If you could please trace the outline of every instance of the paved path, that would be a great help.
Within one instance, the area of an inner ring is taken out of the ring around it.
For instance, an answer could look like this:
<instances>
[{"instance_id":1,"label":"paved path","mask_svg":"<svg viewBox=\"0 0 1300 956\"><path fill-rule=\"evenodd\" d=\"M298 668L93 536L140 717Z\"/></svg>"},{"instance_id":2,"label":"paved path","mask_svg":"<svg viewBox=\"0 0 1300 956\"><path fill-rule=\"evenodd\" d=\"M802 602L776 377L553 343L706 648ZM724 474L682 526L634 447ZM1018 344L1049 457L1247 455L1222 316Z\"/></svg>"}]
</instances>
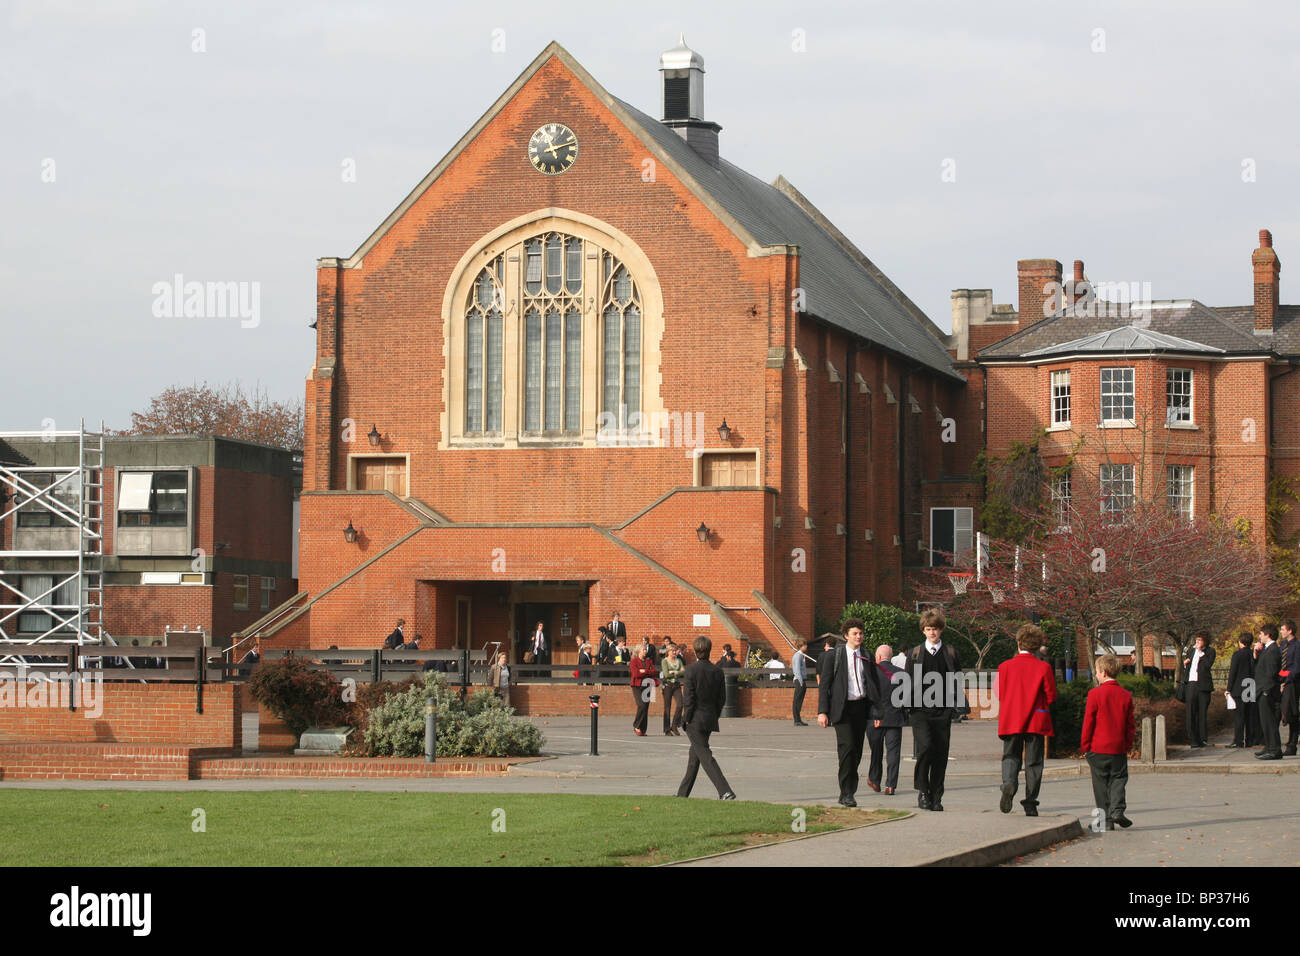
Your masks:
<instances>
[{"instance_id":1,"label":"paved path","mask_svg":"<svg viewBox=\"0 0 1300 956\"><path fill-rule=\"evenodd\" d=\"M1132 830L1089 835L1045 852L1032 852L1022 841L1062 839L1058 828L1076 819L1087 829L1093 804L1086 764L1076 759L1048 760L1038 819L997 813L1001 747L993 722L977 721L954 725L944 814L919 811L906 820L731 854L712 862L723 865L851 865L867 862L913 864L945 858L968 862L1000 862L999 854L986 851L990 840L1022 857L1023 865L1145 865L1296 864L1300 857L1300 758L1260 763L1248 752L1215 747L1193 757L1177 747L1155 773L1133 763L1128 791ZM624 717L604 718L598 757L587 757L588 721L581 717L536 718L547 739L546 752L554 758L514 768L508 776L490 778L263 780L161 782L60 781L0 782L0 787L67 789L198 790L341 790L512 793L672 794L685 767L688 745L685 737L634 736ZM838 794L834 731L770 720L731 719L713 739L715 754L739 798L790 803L833 803ZM862 806L916 811L909 732L905 732L899 794L890 798L872 792L863 784L857 798ZM702 774L694 798L716 797Z\"/></svg>"}]
</instances>

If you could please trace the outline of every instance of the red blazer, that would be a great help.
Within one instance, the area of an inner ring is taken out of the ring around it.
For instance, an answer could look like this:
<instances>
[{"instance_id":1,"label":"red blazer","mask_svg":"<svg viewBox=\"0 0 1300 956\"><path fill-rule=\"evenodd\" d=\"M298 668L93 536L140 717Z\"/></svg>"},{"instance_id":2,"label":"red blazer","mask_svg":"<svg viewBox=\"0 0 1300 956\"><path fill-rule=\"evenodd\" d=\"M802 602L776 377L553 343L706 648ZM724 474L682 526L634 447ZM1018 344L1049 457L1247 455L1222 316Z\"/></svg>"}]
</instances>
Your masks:
<instances>
[{"instance_id":1,"label":"red blazer","mask_svg":"<svg viewBox=\"0 0 1300 956\"><path fill-rule=\"evenodd\" d=\"M996 690L999 703L998 720L998 735L1029 733L1054 736L1050 707L1057 697L1054 675L1049 664L1034 654L1019 653L999 666Z\"/></svg>"},{"instance_id":2,"label":"red blazer","mask_svg":"<svg viewBox=\"0 0 1300 956\"><path fill-rule=\"evenodd\" d=\"M1127 754L1131 751L1135 737L1136 729L1132 695L1115 681L1110 679L1088 692L1081 736L1081 750L1086 753L1109 754Z\"/></svg>"},{"instance_id":3,"label":"red blazer","mask_svg":"<svg viewBox=\"0 0 1300 956\"><path fill-rule=\"evenodd\" d=\"M644 680L657 677L657 670L654 664L648 658L633 657L630 664L631 686L641 686Z\"/></svg>"}]
</instances>

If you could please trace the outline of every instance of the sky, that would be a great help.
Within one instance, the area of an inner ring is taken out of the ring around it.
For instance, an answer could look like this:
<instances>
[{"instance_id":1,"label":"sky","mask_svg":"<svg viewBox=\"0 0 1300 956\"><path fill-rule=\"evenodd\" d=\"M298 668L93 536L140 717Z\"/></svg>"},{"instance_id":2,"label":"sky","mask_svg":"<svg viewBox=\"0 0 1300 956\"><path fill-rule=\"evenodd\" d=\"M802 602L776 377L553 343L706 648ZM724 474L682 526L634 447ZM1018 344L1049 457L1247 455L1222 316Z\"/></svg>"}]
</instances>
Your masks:
<instances>
[{"instance_id":1,"label":"sky","mask_svg":"<svg viewBox=\"0 0 1300 956\"><path fill-rule=\"evenodd\" d=\"M1195 298L1215 307L1252 301L1250 254L1268 227L1282 263L1282 302L1300 302L1289 268L1300 268L1300 129L1294 114L1300 71L1300 7L1282 2L1130 2L698 3L301 3L0 0L0 401L0 430L75 429L80 419L118 429L169 384L237 381L276 400L300 400L314 355L315 259L350 255L552 39L558 41L612 94L657 117L660 110L658 55L684 37L705 59L705 117L721 124L721 155L767 182L784 174L942 328L950 328L952 288L992 288L995 302L1014 302L1018 258L1083 259L1094 282L1149 283L1153 298ZM243 304L226 316L187 317L170 290L181 282L235 283Z\"/></svg>"}]
</instances>

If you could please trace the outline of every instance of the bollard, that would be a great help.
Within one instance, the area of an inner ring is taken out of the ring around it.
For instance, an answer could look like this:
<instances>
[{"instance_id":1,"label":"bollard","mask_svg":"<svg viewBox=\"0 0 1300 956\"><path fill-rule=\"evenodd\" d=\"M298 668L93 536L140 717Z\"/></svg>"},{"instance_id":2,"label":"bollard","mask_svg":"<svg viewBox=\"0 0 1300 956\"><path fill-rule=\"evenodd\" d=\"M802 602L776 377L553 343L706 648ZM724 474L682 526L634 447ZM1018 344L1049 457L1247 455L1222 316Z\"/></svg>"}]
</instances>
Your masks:
<instances>
[{"instance_id":1,"label":"bollard","mask_svg":"<svg viewBox=\"0 0 1300 956\"><path fill-rule=\"evenodd\" d=\"M1153 764L1155 759L1154 738L1154 723L1152 717L1143 717L1141 725L1140 761L1145 764Z\"/></svg>"},{"instance_id":2,"label":"bollard","mask_svg":"<svg viewBox=\"0 0 1300 956\"><path fill-rule=\"evenodd\" d=\"M429 763L435 762L436 754L436 717L434 703L430 700L426 705L425 718L425 760Z\"/></svg>"},{"instance_id":3,"label":"bollard","mask_svg":"<svg viewBox=\"0 0 1300 956\"><path fill-rule=\"evenodd\" d=\"M590 737L589 756L598 756L598 739L599 695L589 695L590 709Z\"/></svg>"},{"instance_id":4,"label":"bollard","mask_svg":"<svg viewBox=\"0 0 1300 956\"><path fill-rule=\"evenodd\" d=\"M1155 762L1163 762L1167 761L1167 732L1165 715L1161 714L1156 716L1155 723Z\"/></svg>"}]
</instances>

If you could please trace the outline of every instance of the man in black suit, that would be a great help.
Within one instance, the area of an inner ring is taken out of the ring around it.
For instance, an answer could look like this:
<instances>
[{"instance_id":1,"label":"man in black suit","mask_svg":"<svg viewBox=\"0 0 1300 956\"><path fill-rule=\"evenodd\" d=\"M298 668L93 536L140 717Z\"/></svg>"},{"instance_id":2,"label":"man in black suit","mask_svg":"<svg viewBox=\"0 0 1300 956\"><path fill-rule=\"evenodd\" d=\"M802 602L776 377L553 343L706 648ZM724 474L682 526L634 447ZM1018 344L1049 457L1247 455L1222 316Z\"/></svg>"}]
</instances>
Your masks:
<instances>
[{"instance_id":1,"label":"man in black suit","mask_svg":"<svg viewBox=\"0 0 1300 956\"><path fill-rule=\"evenodd\" d=\"M611 621L607 627L610 637L611 643L617 643L618 639L622 638L626 639L628 635L626 627L621 621L619 611L614 611Z\"/></svg>"},{"instance_id":2,"label":"man in black suit","mask_svg":"<svg viewBox=\"0 0 1300 956\"><path fill-rule=\"evenodd\" d=\"M905 713L893 700L894 676L903 672L890 661L893 652L889 645L881 645L875 651L875 677L878 687L878 699L871 705L866 733L870 748L868 783L873 790L880 791L882 775L882 756L885 771L884 790L885 795L893 795L896 791L899 772L902 728L905 722Z\"/></svg>"},{"instance_id":3,"label":"man in black suit","mask_svg":"<svg viewBox=\"0 0 1300 956\"><path fill-rule=\"evenodd\" d=\"M907 702L909 721L913 730L915 761L914 786L918 793L918 805L922 810L943 811L942 796L944 792L953 714L966 709L964 682L955 651L941 640L947 622L939 608L930 607L921 614L920 625L926 639L909 653L908 680L910 685Z\"/></svg>"},{"instance_id":4,"label":"man in black suit","mask_svg":"<svg viewBox=\"0 0 1300 956\"><path fill-rule=\"evenodd\" d=\"M819 690L818 725L824 728L834 724L837 737L839 804L849 807L856 807L855 795L859 780L858 772L871 705L877 700L879 693L871 663L863 654L861 648L864 635L864 624L859 618L848 618L843 622L842 631L845 643L830 653L824 653L819 663Z\"/></svg>"},{"instance_id":5,"label":"man in black suit","mask_svg":"<svg viewBox=\"0 0 1300 956\"><path fill-rule=\"evenodd\" d=\"M601 634L595 662L599 665L606 665L612 662L616 643L614 639L611 635L608 627L602 625L599 629Z\"/></svg>"},{"instance_id":6,"label":"man in black suit","mask_svg":"<svg viewBox=\"0 0 1300 956\"><path fill-rule=\"evenodd\" d=\"M383 646L386 649L396 649L402 647L405 641L403 628L406 620L398 618L395 629L386 639Z\"/></svg>"},{"instance_id":7,"label":"man in black suit","mask_svg":"<svg viewBox=\"0 0 1300 956\"><path fill-rule=\"evenodd\" d=\"M1207 717L1213 688L1211 670L1216 654L1215 650L1209 646L1209 635L1202 632L1194 635L1194 650L1184 662L1186 669L1186 713L1188 741L1192 749L1200 749L1208 745Z\"/></svg>"},{"instance_id":8,"label":"man in black suit","mask_svg":"<svg viewBox=\"0 0 1300 956\"><path fill-rule=\"evenodd\" d=\"M1261 627L1259 636L1264 645L1257 658L1254 676L1255 691L1263 738L1263 748L1254 755L1260 759L1283 759L1279 728L1281 691L1280 684L1280 672L1282 668L1282 660L1279 647L1276 642L1277 630L1275 625L1268 623Z\"/></svg>"},{"instance_id":9,"label":"man in black suit","mask_svg":"<svg viewBox=\"0 0 1300 956\"><path fill-rule=\"evenodd\" d=\"M1247 702L1245 698L1246 680L1252 678L1254 664L1250 647L1252 637L1246 632L1242 632L1238 638L1239 647L1231 657L1227 691L1235 704L1233 712L1234 738L1231 747L1242 748L1246 746L1247 720Z\"/></svg>"},{"instance_id":10,"label":"man in black suit","mask_svg":"<svg viewBox=\"0 0 1300 956\"><path fill-rule=\"evenodd\" d=\"M1289 729L1287 741L1283 752L1285 756L1297 756L1297 744L1300 739L1300 699L1297 694L1298 688L1297 680L1300 675L1300 640L1297 636L1295 622L1287 619L1281 626L1281 641L1279 647L1282 658L1281 716Z\"/></svg>"},{"instance_id":11,"label":"man in black suit","mask_svg":"<svg viewBox=\"0 0 1300 956\"><path fill-rule=\"evenodd\" d=\"M711 641L707 636L698 636L693 643L696 659L685 671L683 682L683 716L685 730L691 746L686 771L677 791L678 797L689 797L701 765L717 790L720 799L733 800L737 798L713 756L709 744L710 733L720 731L718 718L725 701L725 678L720 668L710 663Z\"/></svg>"}]
</instances>

